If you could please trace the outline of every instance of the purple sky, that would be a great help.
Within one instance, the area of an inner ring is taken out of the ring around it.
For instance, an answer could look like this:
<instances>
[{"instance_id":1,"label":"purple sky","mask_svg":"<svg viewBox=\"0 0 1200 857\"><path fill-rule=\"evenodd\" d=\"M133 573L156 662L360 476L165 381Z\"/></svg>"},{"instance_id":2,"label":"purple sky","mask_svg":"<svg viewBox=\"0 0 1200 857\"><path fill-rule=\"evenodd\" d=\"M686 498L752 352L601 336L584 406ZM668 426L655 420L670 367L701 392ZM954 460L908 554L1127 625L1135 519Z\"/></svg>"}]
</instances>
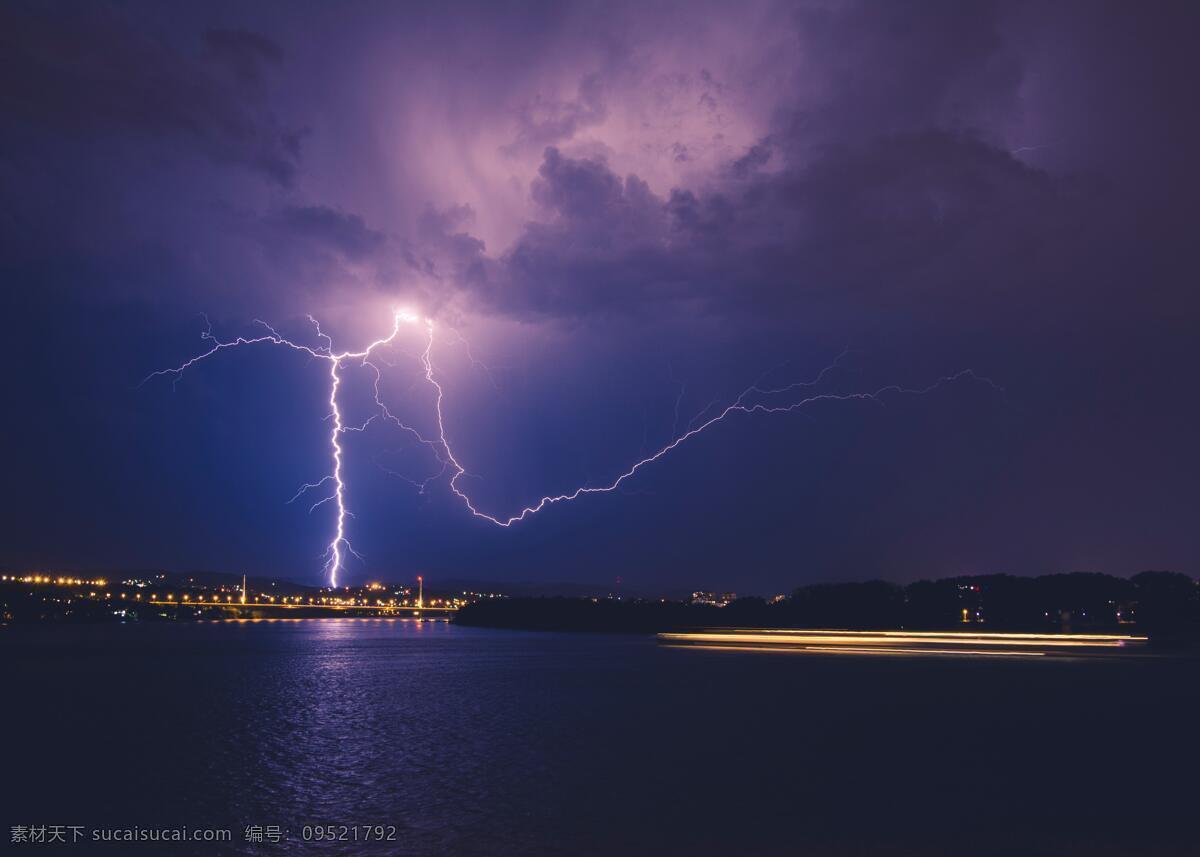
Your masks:
<instances>
[{"instance_id":1,"label":"purple sky","mask_svg":"<svg viewBox=\"0 0 1200 857\"><path fill-rule=\"evenodd\" d=\"M392 307L407 306L463 333L491 376L448 340L437 354L448 430L482 505L508 515L541 496L611 479L710 404L727 402L766 370L778 385L809 379L850 348L828 391L923 385L968 367L1002 385L953 384L921 398L821 405L798 414L732 418L630 480L618 494L584 498L503 531L469 517L441 479L420 494L407 482L433 473L427 452L380 426L346 440L353 541L365 559L347 567L347 579L414 576L609 581L645 589L707 585L768 592L821 580L1067 570L1200 572L1196 378L1195 154L1198 150L1194 6L1184 3L889 3L67 4L8 2L0 10L0 260L8 361L4 447L10 454L0 565L246 570L317 581L331 518L285 500L326 470L327 370L271 350L223 355L178 382L135 386L145 374L198 353L205 312L223 337L251 333L256 316L300 336L309 312L347 349L386 333ZM433 426L413 341L384 381L389 403L425 432ZM359 408L366 377L348 373L347 409Z\"/></svg>"}]
</instances>

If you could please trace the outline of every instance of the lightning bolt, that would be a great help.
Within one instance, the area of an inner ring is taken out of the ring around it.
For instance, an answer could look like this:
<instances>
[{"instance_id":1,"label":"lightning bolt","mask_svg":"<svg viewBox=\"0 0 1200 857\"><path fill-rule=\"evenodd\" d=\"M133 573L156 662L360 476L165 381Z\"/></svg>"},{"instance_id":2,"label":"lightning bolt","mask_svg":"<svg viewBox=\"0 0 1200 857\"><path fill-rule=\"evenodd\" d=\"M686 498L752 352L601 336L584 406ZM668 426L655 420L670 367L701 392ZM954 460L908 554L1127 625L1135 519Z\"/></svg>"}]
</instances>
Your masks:
<instances>
[{"instance_id":1,"label":"lightning bolt","mask_svg":"<svg viewBox=\"0 0 1200 857\"><path fill-rule=\"evenodd\" d=\"M795 412L821 402L869 401L882 405L887 394L924 395L953 382L969 379L983 383L1003 394L1003 387L969 369L944 377L923 388L908 388L897 385L888 385L871 392L814 394L786 404L771 405L761 401L746 401L753 398L777 396L801 389L818 386L843 360L845 352L811 380L772 389L760 387L761 380L747 388L731 403L709 418L701 418L715 406L714 401L681 433L652 453L638 460L609 482L599 486L581 486L567 493L543 496L536 502L507 517L493 515L480 510L457 482L467 473L455 455L447 437L443 412L444 391L434 374L432 359L433 339L433 324L429 320L427 345L422 357L426 378L436 391L435 399L436 421L439 437L448 465L454 472L449 482L451 490L474 516L506 529L554 504L572 501L589 494L611 493L647 466L657 461L690 439L735 414L775 414Z\"/></svg>"},{"instance_id":2,"label":"lightning bolt","mask_svg":"<svg viewBox=\"0 0 1200 857\"><path fill-rule=\"evenodd\" d=\"M332 501L336 511L334 534L324 554L326 572L331 587L336 587L348 553L362 559L349 542L345 522L352 515L347 506L343 464L345 452L341 441L346 432L361 432L377 418L393 424L427 447L442 468L422 482L410 481L422 491L450 470L449 488L473 516L505 529L553 505L575 500L586 495L613 492L645 468L704 431L735 415L794 413L824 402L867 401L882 405L892 395L923 395L964 379L986 384L1003 395L1002 387L969 369L941 378L927 386L915 389L892 384L867 392L794 394L820 386L841 363L845 352L812 379L772 388L763 386L764 376L742 391L731 403L719 408L716 399L694 417L685 430L602 485L583 485L566 493L544 496L511 516L496 515L480 510L459 482L468 472L459 460L448 437L444 412L445 390L436 375L433 359L436 329L432 319L424 319L425 344L419 358L425 381L433 392L437 439L428 439L389 410L379 389L383 373L376 361L387 362L375 353L396 342L404 325L416 325L421 319L409 311L394 312L390 332L358 351L334 351L331 339L310 315L320 346L311 346L288 339L264 322L255 320L265 331L263 335L223 341L214 336L210 322L200 337L211 345L207 350L173 368L156 371L145 378L143 384L157 377L171 377L173 384L191 367L227 349L263 344L285 347L329 363L330 472L316 482L303 484L289 502L331 484L334 490L312 505L310 511ZM354 363L373 372L373 414L359 426L345 424L339 401L343 366ZM453 341L465 345L473 366L488 368L474 357L466 340L452 329ZM675 405L676 428L681 391ZM779 403L779 398L790 395L794 398Z\"/></svg>"},{"instance_id":3,"label":"lightning bolt","mask_svg":"<svg viewBox=\"0 0 1200 857\"><path fill-rule=\"evenodd\" d=\"M382 417L414 435L423 443L434 445L393 415L383 402L379 390L380 369L371 359L373 352L393 343L400 334L403 325L418 323L418 317L406 311L394 312L390 332L359 351L334 351L331 338L322 331L318 322L309 316L321 345L311 346L286 338L265 321L254 321L267 332L259 336L222 341L213 334L211 323L206 319L206 329L200 337L211 345L207 350L175 367L154 372L143 379L142 384L159 377L171 377L173 385L187 370L222 351L234 348L265 344L285 347L327 362L329 366L330 384L328 419L332 421L330 436L331 471L317 482L304 484L288 503L292 502L311 491L332 484L334 491L312 505L309 512L331 501L336 509L334 534L323 556L325 561L324 569L331 587L336 588L347 554L361 558L349 541L346 532L346 518L353 517L346 504L346 488L343 472L344 451L341 436L348 431L361 431L377 417ZM360 426L350 426L344 422L338 395L342 381L341 371L348 362L369 368L375 373L374 400L378 410Z\"/></svg>"}]
</instances>

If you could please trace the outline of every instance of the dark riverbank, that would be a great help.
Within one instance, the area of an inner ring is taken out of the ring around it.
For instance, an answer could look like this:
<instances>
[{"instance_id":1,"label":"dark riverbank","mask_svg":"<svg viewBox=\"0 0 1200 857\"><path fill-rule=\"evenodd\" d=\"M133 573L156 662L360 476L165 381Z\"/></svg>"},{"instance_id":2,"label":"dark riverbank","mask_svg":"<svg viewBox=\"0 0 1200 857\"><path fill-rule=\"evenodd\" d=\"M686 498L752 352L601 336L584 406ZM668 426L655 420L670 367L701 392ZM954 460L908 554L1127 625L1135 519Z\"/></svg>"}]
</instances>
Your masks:
<instances>
[{"instance_id":1,"label":"dark riverbank","mask_svg":"<svg viewBox=\"0 0 1200 857\"><path fill-rule=\"evenodd\" d=\"M467 626L548 631L593 631L648 634L702 627L840 628L878 630L974 630L1040 632L1112 632L1147 634L1158 646L1187 645L1200 639L1200 590L1189 576L1163 572L1146 572L1129 579L1092 574L1069 574L1027 578L1000 575L927 581L901 586L883 582L802 586L789 597L772 602L759 598L740 598L724 607L667 601L572 598L515 598L483 601L463 606L454 621Z\"/></svg>"}]
</instances>

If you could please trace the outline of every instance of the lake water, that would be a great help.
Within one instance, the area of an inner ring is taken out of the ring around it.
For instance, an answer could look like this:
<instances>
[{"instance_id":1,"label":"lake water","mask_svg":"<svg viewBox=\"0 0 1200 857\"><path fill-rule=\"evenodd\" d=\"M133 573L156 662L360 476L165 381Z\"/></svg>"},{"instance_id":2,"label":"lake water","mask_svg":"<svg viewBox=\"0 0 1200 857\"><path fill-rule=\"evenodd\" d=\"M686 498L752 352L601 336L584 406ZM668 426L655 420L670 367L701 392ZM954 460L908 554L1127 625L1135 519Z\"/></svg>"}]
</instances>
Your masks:
<instances>
[{"instance_id":1,"label":"lake water","mask_svg":"<svg viewBox=\"0 0 1200 857\"><path fill-rule=\"evenodd\" d=\"M564 855L1197 854L1195 778L1200 764L1200 662L1194 659L1104 660L889 658L666 649L643 637L496 631L408 621L324 620L0 629L3 677L3 840L13 825L229 827L232 844L124 844L103 853L144 854ZM305 825L395 825L395 842L304 843ZM287 829L287 844L246 844L247 825ZM54 853L93 854L99 846L81 843Z\"/></svg>"}]
</instances>

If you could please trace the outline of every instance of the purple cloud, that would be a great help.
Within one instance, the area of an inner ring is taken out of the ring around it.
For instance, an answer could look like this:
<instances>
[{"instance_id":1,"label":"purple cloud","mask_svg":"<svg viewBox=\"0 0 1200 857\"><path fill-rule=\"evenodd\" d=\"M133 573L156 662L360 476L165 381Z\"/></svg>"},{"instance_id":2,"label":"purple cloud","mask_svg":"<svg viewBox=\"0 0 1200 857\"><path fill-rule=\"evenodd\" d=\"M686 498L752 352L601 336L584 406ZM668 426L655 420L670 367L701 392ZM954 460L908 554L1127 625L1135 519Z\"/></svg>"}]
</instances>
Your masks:
<instances>
[{"instance_id":1,"label":"purple cloud","mask_svg":"<svg viewBox=\"0 0 1200 857\"><path fill-rule=\"evenodd\" d=\"M74 14L57 15L48 7L6 4L0 12L0 95L10 119L19 119L52 131L88 139L117 134L135 134L196 150L215 161L250 168L275 183L290 186L297 174L303 130L282 126L264 103L261 90L265 66L278 64L283 51L266 37L243 30L209 30L203 36L206 53L197 57L151 35L117 13L101 7L74 10Z\"/></svg>"}]
</instances>

